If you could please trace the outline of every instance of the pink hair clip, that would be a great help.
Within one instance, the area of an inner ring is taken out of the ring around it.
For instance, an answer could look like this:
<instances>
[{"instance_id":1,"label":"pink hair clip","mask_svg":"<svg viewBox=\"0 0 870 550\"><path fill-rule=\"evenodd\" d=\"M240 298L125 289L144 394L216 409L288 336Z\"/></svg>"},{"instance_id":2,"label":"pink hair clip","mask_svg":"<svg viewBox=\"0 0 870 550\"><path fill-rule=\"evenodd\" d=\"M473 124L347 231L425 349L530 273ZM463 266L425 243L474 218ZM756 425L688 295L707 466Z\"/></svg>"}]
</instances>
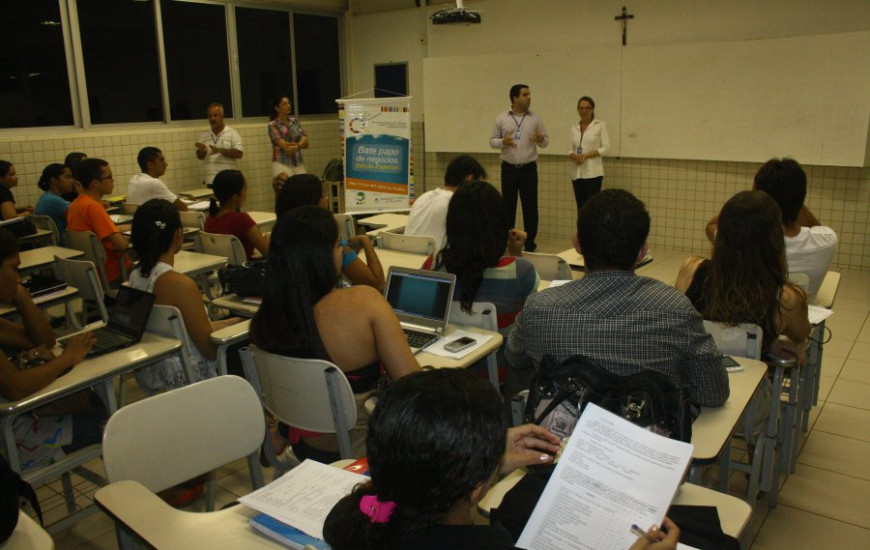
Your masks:
<instances>
[{"instance_id":1,"label":"pink hair clip","mask_svg":"<svg viewBox=\"0 0 870 550\"><path fill-rule=\"evenodd\" d=\"M383 502L379 501L376 495L367 495L362 497L359 507L364 514L371 518L371 523L387 523L397 505L395 502L389 501Z\"/></svg>"}]
</instances>

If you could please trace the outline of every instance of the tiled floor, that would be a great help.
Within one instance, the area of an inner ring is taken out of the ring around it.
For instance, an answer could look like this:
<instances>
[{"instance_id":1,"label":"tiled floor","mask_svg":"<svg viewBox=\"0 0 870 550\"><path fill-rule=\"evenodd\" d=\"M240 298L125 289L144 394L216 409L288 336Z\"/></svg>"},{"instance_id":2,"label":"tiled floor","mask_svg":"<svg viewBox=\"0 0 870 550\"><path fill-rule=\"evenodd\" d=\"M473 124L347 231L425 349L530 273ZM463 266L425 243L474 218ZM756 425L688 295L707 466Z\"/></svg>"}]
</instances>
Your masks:
<instances>
[{"instance_id":1,"label":"tiled floor","mask_svg":"<svg viewBox=\"0 0 870 550\"><path fill-rule=\"evenodd\" d=\"M870 450L870 308L870 271L844 271L834 307L835 314L827 322L831 332L831 341L825 346L819 405L811 412L809 433L803 440L796 473L783 480L779 507L770 510L765 500L760 500L752 518L752 549L870 548ZM98 512L85 520L54 535L58 550L80 548L117 549L112 523L104 514ZM251 490L244 460L223 468L218 475L218 506L228 503ZM63 515L64 508L60 493L60 483L56 482L38 491L49 522ZM677 253L659 256L657 270L650 269L650 276L663 275L686 255ZM96 488L79 477L74 488L82 503L87 503ZM540 252L556 252L565 248L569 244L539 239ZM92 467L102 470L98 462Z\"/></svg>"}]
</instances>

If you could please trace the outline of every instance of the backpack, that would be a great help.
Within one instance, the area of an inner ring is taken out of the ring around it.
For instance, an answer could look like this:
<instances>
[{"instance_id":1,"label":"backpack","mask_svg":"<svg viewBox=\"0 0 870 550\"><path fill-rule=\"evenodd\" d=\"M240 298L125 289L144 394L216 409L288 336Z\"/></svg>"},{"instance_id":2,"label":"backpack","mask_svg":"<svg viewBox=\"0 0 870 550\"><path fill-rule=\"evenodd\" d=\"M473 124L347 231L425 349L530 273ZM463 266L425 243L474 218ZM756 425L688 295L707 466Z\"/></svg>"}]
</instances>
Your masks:
<instances>
[{"instance_id":1,"label":"backpack","mask_svg":"<svg viewBox=\"0 0 870 550\"><path fill-rule=\"evenodd\" d=\"M589 358L579 355L572 356L559 364L551 355L544 355L540 362L535 381L530 389L523 420L543 426L559 437L569 437L580 416L588 403L593 403L623 418L661 435L686 442L691 440L691 423L697 415L692 410L700 410L691 403L688 386L676 386L669 377L656 371L646 370L636 374L623 376L611 373Z\"/></svg>"},{"instance_id":2,"label":"backpack","mask_svg":"<svg viewBox=\"0 0 870 550\"><path fill-rule=\"evenodd\" d=\"M343 163L340 159L334 158L329 161L324 170L321 178L323 181L336 182L341 182L344 178L344 170Z\"/></svg>"},{"instance_id":3,"label":"backpack","mask_svg":"<svg viewBox=\"0 0 870 550\"><path fill-rule=\"evenodd\" d=\"M28 483L22 480L19 474L12 469L4 457L0 456L0 546L13 534L18 523L20 506L20 498L24 497L28 500L35 511L41 524L43 524L42 513L34 490Z\"/></svg>"}]
</instances>

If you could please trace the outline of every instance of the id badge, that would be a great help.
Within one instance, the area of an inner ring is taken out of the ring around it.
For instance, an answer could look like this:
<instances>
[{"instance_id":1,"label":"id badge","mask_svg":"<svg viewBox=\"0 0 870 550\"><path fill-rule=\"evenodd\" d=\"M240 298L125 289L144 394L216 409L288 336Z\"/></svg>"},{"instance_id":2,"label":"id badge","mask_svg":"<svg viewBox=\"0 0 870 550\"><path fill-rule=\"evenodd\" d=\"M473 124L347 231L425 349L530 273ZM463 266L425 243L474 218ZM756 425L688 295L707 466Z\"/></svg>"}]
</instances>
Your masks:
<instances>
[{"instance_id":1,"label":"id badge","mask_svg":"<svg viewBox=\"0 0 870 550\"><path fill-rule=\"evenodd\" d=\"M583 148L581 144L580 146L578 146L576 150L576 154L581 155L583 154Z\"/></svg>"},{"instance_id":2,"label":"id badge","mask_svg":"<svg viewBox=\"0 0 870 550\"><path fill-rule=\"evenodd\" d=\"M514 137L515 140L520 140L521 138L521 133L519 130L515 132Z\"/></svg>"}]
</instances>

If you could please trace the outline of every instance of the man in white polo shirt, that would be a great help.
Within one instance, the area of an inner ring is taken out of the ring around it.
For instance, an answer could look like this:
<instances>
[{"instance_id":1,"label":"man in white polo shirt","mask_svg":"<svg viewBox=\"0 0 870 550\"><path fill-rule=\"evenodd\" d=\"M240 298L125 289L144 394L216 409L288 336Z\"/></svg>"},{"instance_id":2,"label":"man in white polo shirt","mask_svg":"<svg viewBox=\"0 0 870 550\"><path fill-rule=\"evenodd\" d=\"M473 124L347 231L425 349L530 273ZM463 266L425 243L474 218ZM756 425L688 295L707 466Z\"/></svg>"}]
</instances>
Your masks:
<instances>
[{"instance_id":1,"label":"man in white polo shirt","mask_svg":"<svg viewBox=\"0 0 870 550\"><path fill-rule=\"evenodd\" d=\"M237 131L224 123L224 112L223 105L219 103L212 103L208 106L207 115L211 130L202 132L199 141L195 142L197 158L203 162L204 170L204 183L209 186L218 172L228 169L238 169L237 162L243 155L243 148L241 136Z\"/></svg>"}]
</instances>

